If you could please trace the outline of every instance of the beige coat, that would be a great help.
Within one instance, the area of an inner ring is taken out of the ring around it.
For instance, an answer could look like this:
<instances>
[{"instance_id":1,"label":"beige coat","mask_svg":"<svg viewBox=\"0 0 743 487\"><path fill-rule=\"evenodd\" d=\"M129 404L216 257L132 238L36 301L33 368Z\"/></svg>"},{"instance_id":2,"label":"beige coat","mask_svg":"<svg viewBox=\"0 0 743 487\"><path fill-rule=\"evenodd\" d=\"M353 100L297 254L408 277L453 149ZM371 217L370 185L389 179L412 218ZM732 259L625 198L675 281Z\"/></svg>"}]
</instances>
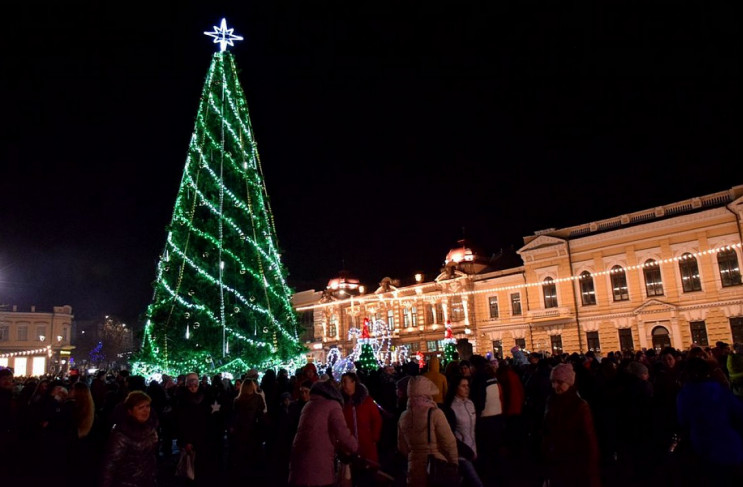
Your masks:
<instances>
[{"instance_id":1,"label":"beige coat","mask_svg":"<svg viewBox=\"0 0 743 487\"><path fill-rule=\"evenodd\" d=\"M411 379L408 385L408 392L409 396L408 407L402 414L398 423L398 450L408 458L408 468L407 485L411 487L426 487L426 460L429 452L454 464L458 463L456 439L443 412L434 405L430 393L436 388L426 377L418 376ZM414 399L414 395L419 395L424 391L428 391L429 404L424 405ZM431 416L431 444L428 443L428 409L432 409Z\"/></svg>"}]
</instances>

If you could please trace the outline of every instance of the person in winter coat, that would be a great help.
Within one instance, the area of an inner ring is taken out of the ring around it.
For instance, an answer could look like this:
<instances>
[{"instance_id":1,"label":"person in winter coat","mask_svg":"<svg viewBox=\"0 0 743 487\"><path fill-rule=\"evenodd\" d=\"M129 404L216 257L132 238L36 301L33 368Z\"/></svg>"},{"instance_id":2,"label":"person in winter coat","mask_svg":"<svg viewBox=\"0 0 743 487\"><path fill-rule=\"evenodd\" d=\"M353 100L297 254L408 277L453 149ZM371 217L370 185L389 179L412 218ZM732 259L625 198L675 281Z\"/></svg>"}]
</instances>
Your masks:
<instances>
[{"instance_id":1,"label":"person in winter coat","mask_svg":"<svg viewBox=\"0 0 743 487\"><path fill-rule=\"evenodd\" d=\"M311 386L309 402L302 408L298 429L293 442L290 458L289 485L296 487L315 486L329 486L335 483L335 471L334 460L336 451L345 454L355 453L358 448L358 442L349 429L343 415L343 399L341 394L331 381L317 381Z\"/></svg>"},{"instance_id":2,"label":"person in winter coat","mask_svg":"<svg viewBox=\"0 0 743 487\"><path fill-rule=\"evenodd\" d=\"M431 380L424 376L415 376L408 381L408 403L407 408L402 414L398 423L398 435L397 446L400 453L407 456L408 462L407 485L411 487L423 487L427 486L426 464L429 453L458 466L458 455L456 439L442 410L438 408L432 397L440 392ZM429 410L431 411L429 426ZM430 444L429 441L429 428L430 426Z\"/></svg>"},{"instance_id":3,"label":"person in winter coat","mask_svg":"<svg viewBox=\"0 0 743 487\"><path fill-rule=\"evenodd\" d=\"M546 463L546 475L551 487L596 487L601 485L599 470L599 451L590 408L587 402L580 397L575 388L575 372L571 364L558 364L552 369L550 377L554 394L548 398L545 414L543 432L543 452Z\"/></svg>"},{"instance_id":4,"label":"person in winter coat","mask_svg":"<svg viewBox=\"0 0 743 487\"><path fill-rule=\"evenodd\" d=\"M692 450L699 460L699 464L694 470L704 473L704 485L739 485L743 474L743 404L735 398L732 392L713 377L713 366L704 358L693 358L688 360L682 376L683 385L677 397L678 420L683 432L682 441L689 441Z\"/></svg>"},{"instance_id":5,"label":"person in winter coat","mask_svg":"<svg viewBox=\"0 0 743 487\"><path fill-rule=\"evenodd\" d=\"M263 434L261 428L264 406L264 401L261 395L257 393L257 384L255 380L247 379L241 384L239 395L233 400L232 414L229 427L230 451L230 466L237 479L245 475L238 475L245 472L244 466L248 465L252 471L264 461L262 448Z\"/></svg>"},{"instance_id":6,"label":"person in winter coat","mask_svg":"<svg viewBox=\"0 0 743 487\"><path fill-rule=\"evenodd\" d=\"M726 362L730 381L731 389L736 398L743 401L743 343L735 343L733 347L734 353L728 354Z\"/></svg>"},{"instance_id":7,"label":"person in winter coat","mask_svg":"<svg viewBox=\"0 0 743 487\"><path fill-rule=\"evenodd\" d=\"M438 404L442 404L446 395L448 388L446 376L440 371L440 362L438 356L434 356L430 358L428 366L428 371L422 375L426 377L435 385L438 391L433 397L433 401Z\"/></svg>"},{"instance_id":8,"label":"person in winter coat","mask_svg":"<svg viewBox=\"0 0 743 487\"><path fill-rule=\"evenodd\" d=\"M213 475L218 467L216 454L217 450L210 441L213 437L208 434L214 426L212 415L213 410L206 394L200 384L198 374L192 372L186 376L185 387L177 392L174 407L174 413L176 421L178 447L188 452L195 451L194 468L196 484L206 484Z\"/></svg>"},{"instance_id":9,"label":"person in winter coat","mask_svg":"<svg viewBox=\"0 0 743 487\"><path fill-rule=\"evenodd\" d=\"M380 439L382 426L382 417L376 404L370 395L365 385L360 382L355 372L347 372L342 375L341 382L341 391L345 401L343 411L347 426L358 441L358 453L361 458L377 463L379 459L377 445ZM374 486L374 478L369 470L363 470L353 467L352 472L353 485Z\"/></svg>"},{"instance_id":10,"label":"person in winter coat","mask_svg":"<svg viewBox=\"0 0 743 487\"><path fill-rule=\"evenodd\" d=\"M156 487L158 438L156 428L149 422L151 405L151 399L146 393L139 391L134 391L128 394L124 402L128 416L122 423L115 425L109 436L102 466L101 487Z\"/></svg>"},{"instance_id":11,"label":"person in winter coat","mask_svg":"<svg viewBox=\"0 0 743 487\"><path fill-rule=\"evenodd\" d=\"M477 458L476 433L475 434L476 414L474 403L469 399L470 387L469 377L461 376L451 383L450 388L445 399L444 410L451 428L456 438L459 457L459 466L464 482L464 487L482 487L483 485L474 465Z\"/></svg>"}]
</instances>

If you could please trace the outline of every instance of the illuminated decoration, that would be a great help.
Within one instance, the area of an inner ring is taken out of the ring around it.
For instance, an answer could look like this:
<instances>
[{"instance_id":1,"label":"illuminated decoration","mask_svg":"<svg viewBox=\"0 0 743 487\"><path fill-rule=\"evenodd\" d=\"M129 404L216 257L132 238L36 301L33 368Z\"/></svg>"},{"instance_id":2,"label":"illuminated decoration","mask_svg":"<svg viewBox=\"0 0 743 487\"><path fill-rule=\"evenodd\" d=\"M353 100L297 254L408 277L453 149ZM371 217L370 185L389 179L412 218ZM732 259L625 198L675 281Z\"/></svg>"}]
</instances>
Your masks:
<instances>
[{"instance_id":1,"label":"illuminated decoration","mask_svg":"<svg viewBox=\"0 0 743 487\"><path fill-rule=\"evenodd\" d=\"M102 350L103 344L99 341L98 343L89 353L91 363L99 364L105 360L105 355Z\"/></svg>"},{"instance_id":2,"label":"illuminated decoration","mask_svg":"<svg viewBox=\"0 0 743 487\"><path fill-rule=\"evenodd\" d=\"M454 355L457 351L456 345L457 341L454 337L452 329L451 321L447 321L445 328L444 349L444 361L448 363L454 360Z\"/></svg>"},{"instance_id":3,"label":"illuminated decoration","mask_svg":"<svg viewBox=\"0 0 743 487\"><path fill-rule=\"evenodd\" d=\"M280 258L277 236L247 103L233 55L224 48L239 39L223 20L221 26L208 35L221 45L221 50L214 53L205 81L182 177L164 247L157 265L153 297L147 309L142 346L131 361L133 372L145 375L159 372L171 375L193 371L231 372L240 376L249 368L291 367L301 363L305 349L299 341L297 318L290 301L291 294Z\"/></svg>"},{"instance_id":4,"label":"illuminated decoration","mask_svg":"<svg viewBox=\"0 0 743 487\"><path fill-rule=\"evenodd\" d=\"M362 367L368 370L374 369L387 362L391 363L392 359L391 343L392 333L388 325L383 320L375 320L371 321L365 317L361 329L355 328L350 328L348 334L348 340L355 338L357 342L352 352L349 356L352 361L359 362Z\"/></svg>"},{"instance_id":5,"label":"illuminated decoration","mask_svg":"<svg viewBox=\"0 0 743 487\"><path fill-rule=\"evenodd\" d=\"M418 362L419 369L424 369L426 365L425 361L425 357L421 351L416 352L416 358Z\"/></svg>"},{"instance_id":6,"label":"illuminated decoration","mask_svg":"<svg viewBox=\"0 0 743 487\"><path fill-rule=\"evenodd\" d=\"M369 322L369 318L364 318L362 331L358 342L361 346L358 358L359 366L364 369L369 370L373 370L379 367L379 362L375 355L373 347L370 343Z\"/></svg>"},{"instance_id":7,"label":"illuminated decoration","mask_svg":"<svg viewBox=\"0 0 743 487\"><path fill-rule=\"evenodd\" d=\"M36 355L44 353L50 356L52 355L51 346L46 346L46 347L35 349L22 351L18 351L5 353L0 354L0 358L7 358L19 356L25 356Z\"/></svg>"},{"instance_id":8,"label":"illuminated decoration","mask_svg":"<svg viewBox=\"0 0 743 487\"><path fill-rule=\"evenodd\" d=\"M212 43L220 43L220 52L226 51L226 45L234 46L234 41L240 41L244 38L233 34L234 29L228 29L227 26L226 19L222 18L220 27L213 26L214 31L212 32L205 31L204 34L214 39Z\"/></svg>"},{"instance_id":9,"label":"illuminated decoration","mask_svg":"<svg viewBox=\"0 0 743 487\"><path fill-rule=\"evenodd\" d=\"M531 287L543 287L543 281L518 284L482 289L448 293L444 292L426 295L426 300L444 300L448 298L482 294L492 294L498 292L525 289ZM369 307L372 303L389 305L390 303L399 302L404 299L396 296L384 296L379 294L368 296L361 296L354 298L357 304ZM710 255L715 255L720 252L743 248L742 242L702 251L687 253L695 257ZM592 272L590 276L595 277L612 274L616 272L631 271L646 268L650 265L640 264L624 267L619 271L607 270ZM307 311L337 305L337 303L322 303L313 305L298 307L296 311ZM690 258L685 253L686 257L682 256L657 260L652 265L673 263ZM569 277L554 279L554 283L578 281L582 278L579 274ZM460 277L446 281L451 282L467 279L467 277ZM427 286L422 286L423 290L427 287L437 287L438 283L432 283Z\"/></svg>"},{"instance_id":10,"label":"illuminated decoration","mask_svg":"<svg viewBox=\"0 0 743 487\"><path fill-rule=\"evenodd\" d=\"M328 353L327 358L327 363L331 368L333 376L336 381L340 382L343 374L347 372L351 372L355 371L355 364L352 356L342 357L341 351L336 347L332 347Z\"/></svg>"}]
</instances>

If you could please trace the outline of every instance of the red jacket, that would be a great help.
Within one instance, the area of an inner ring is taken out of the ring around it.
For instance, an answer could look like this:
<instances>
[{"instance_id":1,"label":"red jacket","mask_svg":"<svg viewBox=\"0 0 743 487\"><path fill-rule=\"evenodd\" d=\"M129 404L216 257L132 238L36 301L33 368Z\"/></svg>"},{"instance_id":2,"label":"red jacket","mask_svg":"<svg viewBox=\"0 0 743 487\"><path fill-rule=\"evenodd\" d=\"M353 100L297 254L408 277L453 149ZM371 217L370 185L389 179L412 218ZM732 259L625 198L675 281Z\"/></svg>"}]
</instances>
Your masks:
<instances>
[{"instance_id":1,"label":"red jacket","mask_svg":"<svg viewBox=\"0 0 743 487\"><path fill-rule=\"evenodd\" d=\"M358 439L359 447L358 452L361 457L378 463L378 457L377 444L380 440L382 425L382 417L376 404L368 392L368 389L359 381L356 385L356 393L350 398L344 395L345 403L343 407L343 413L348 427L353 435Z\"/></svg>"},{"instance_id":2,"label":"red jacket","mask_svg":"<svg viewBox=\"0 0 743 487\"><path fill-rule=\"evenodd\" d=\"M497 378L500 383L503 390L503 415L518 415L522 413L523 406L525 398L524 388L520 378L516 372L510 367L500 367L496 373Z\"/></svg>"}]
</instances>

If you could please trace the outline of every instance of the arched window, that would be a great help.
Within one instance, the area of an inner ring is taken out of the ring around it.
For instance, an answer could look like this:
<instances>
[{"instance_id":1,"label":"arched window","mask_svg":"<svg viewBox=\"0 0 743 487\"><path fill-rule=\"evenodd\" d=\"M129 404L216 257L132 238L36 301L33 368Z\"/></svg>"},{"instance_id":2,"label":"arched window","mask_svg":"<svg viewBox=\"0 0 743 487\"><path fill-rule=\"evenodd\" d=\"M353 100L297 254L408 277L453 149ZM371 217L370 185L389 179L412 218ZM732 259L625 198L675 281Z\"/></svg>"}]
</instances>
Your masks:
<instances>
[{"instance_id":1,"label":"arched window","mask_svg":"<svg viewBox=\"0 0 743 487\"><path fill-rule=\"evenodd\" d=\"M741 284L741 275L738 260L735 251L731 249L729 249L718 252L717 257L721 282L723 287L735 286Z\"/></svg>"},{"instance_id":2,"label":"arched window","mask_svg":"<svg viewBox=\"0 0 743 487\"><path fill-rule=\"evenodd\" d=\"M589 271L585 271L580 274L579 278L581 295L582 305L596 305L596 300L594 282L592 276Z\"/></svg>"},{"instance_id":3,"label":"arched window","mask_svg":"<svg viewBox=\"0 0 743 487\"><path fill-rule=\"evenodd\" d=\"M701 281L696 258L690 253L684 253L679 262L679 266L682 282L682 287L684 292L701 291Z\"/></svg>"},{"instance_id":4,"label":"arched window","mask_svg":"<svg viewBox=\"0 0 743 487\"><path fill-rule=\"evenodd\" d=\"M556 290L556 286L553 279L550 277L546 277L543 282L544 308L554 308L558 306Z\"/></svg>"},{"instance_id":5,"label":"arched window","mask_svg":"<svg viewBox=\"0 0 743 487\"><path fill-rule=\"evenodd\" d=\"M664 294L659 263L652 259L648 259L643 266L643 272L645 281L647 297L660 296Z\"/></svg>"},{"instance_id":6,"label":"arched window","mask_svg":"<svg viewBox=\"0 0 743 487\"><path fill-rule=\"evenodd\" d=\"M612 267L610 274L611 283L614 301L622 301L629 300L626 272L621 266L617 265Z\"/></svg>"}]
</instances>

